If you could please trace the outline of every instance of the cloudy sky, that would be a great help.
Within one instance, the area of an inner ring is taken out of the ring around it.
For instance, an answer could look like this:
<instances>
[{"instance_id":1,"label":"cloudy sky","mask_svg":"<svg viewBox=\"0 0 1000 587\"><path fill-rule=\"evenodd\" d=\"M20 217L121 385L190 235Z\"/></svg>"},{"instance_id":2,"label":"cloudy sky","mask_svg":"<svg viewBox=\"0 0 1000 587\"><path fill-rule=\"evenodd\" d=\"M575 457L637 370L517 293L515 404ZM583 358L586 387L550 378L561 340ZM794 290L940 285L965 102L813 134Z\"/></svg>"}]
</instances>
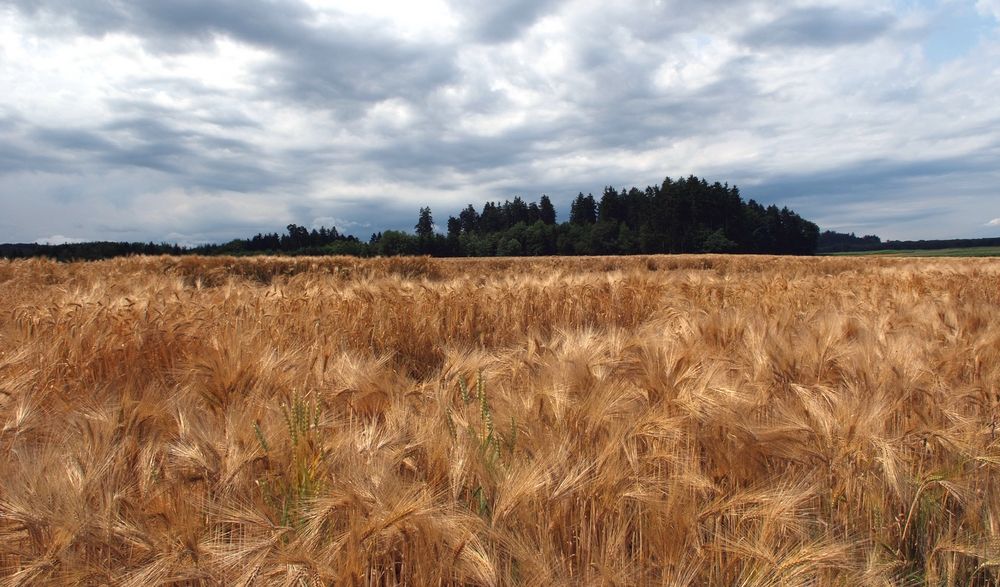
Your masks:
<instances>
[{"instance_id":1,"label":"cloudy sky","mask_svg":"<svg viewBox=\"0 0 1000 587\"><path fill-rule=\"evenodd\" d=\"M420 205L431 205L439 225L466 203L548 193L564 218L572 196L608 185L640 187L688 173L741 186L745 197L790 207L827 228L899 238L1000 237L1000 0L860 0L763 2L732 0L436 0L0 0L0 242L77 239L218 241L295 224L335 226L362 236L383 228L413 228Z\"/></svg>"}]
</instances>

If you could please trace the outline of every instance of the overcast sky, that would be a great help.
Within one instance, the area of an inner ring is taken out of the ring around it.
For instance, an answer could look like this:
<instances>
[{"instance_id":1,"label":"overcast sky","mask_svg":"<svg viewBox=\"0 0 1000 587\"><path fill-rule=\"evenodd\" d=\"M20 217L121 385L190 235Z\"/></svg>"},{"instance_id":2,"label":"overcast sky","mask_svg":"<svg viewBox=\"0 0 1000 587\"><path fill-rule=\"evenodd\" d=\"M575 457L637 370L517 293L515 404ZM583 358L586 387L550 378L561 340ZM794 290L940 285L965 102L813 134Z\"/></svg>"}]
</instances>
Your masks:
<instances>
[{"instance_id":1,"label":"overcast sky","mask_svg":"<svg viewBox=\"0 0 1000 587\"><path fill-rule=\"evenodd\" d=\"M413 229L419 206L431 205L439 226L466 203L548 193L565 219L569 201L579 191L599 193L605 185L642 187L689 173L740 186L745 197L790 207L825 228L897 238L1000 237L1000 0L862 0L763 2L728 0L476 0L404 1L376 0L0 0L0 242L88 239L206 242L283 229L287 223L334 226L361 236L386 228Z\"/></svg>"}]
</instances>

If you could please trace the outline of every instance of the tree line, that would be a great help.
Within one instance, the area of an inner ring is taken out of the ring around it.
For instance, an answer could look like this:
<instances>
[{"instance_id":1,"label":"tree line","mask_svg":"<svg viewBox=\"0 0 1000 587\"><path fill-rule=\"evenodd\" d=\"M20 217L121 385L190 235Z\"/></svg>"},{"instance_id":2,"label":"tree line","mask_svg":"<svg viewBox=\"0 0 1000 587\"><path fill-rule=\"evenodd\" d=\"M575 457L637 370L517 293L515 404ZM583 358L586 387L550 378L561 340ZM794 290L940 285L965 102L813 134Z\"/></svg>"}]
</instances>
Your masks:
<instances>
[{"instance_id":1,"label":"tree line","mask_svg":"<svg viewBox=\"0 0 1000 587\"><path fill-rule=\"evenodd\" d=\"M538 202L528 202L519 197L501 202L487 202L479 209L469 204L439 228L429 207L420 208L413 233L389 229L371 235L367 242L326 227L311 230L295 224L287 225L285 233L261 233L245 239L194 247L148 243L76 243L61 245L0 245L0 257L45 256L60 259L94 259L127 254L171 254L232 255L255 254L388 256L397 255L472 256L611 255L675 253L747 253L804 255L816 252L819 235L818 226L788 209L761 205L752 199L744 201L737 187L691 176L674 180L668 177L660 184L643 189L606 187L599 197L580 192L571 203L568 219L559 223L555 207L547 195L542 195Z\"/></svg>"},{"instance_id":2,"label":"tree line","mask_svg":"<svg viewBox=\"0 0 1000 587\"><path fill-rule=\"evenodd\" d=\"M480 210L469 204L456 216L449 216L444 234L436 233L430 208L422 208L413 235L393 230L372 235L369 244L380 254L423 254L457 256L614 255L672 253L726 253L811 254L816 251L819 228L787 208L765 207L753 200L743 201L738 188L690 176L674 180L668 177L658 186L624 189L606 187L599 198L581 193L572 201L568 220L558 224L554 206L548 196L542 195L538 202L527 202L519 197L502 202L486 202Z\"/></svg>"},{"instance_id":3,"label":"tree line","mask_svg":"<svg viewBox=\"0 0 1000 587\"><path fill-rule=\"evenodd\" d=\"M994 237L966 239L908 240L883 240L875 235L866 235L859 237L853 233L843 233L827 230L821 233L818 241L817 252L822 253L845 252L859 252L889 250L935 250L957 248L982 247L993 247L1000 246L1000 238Z\"/></svg>"}]
</instances>

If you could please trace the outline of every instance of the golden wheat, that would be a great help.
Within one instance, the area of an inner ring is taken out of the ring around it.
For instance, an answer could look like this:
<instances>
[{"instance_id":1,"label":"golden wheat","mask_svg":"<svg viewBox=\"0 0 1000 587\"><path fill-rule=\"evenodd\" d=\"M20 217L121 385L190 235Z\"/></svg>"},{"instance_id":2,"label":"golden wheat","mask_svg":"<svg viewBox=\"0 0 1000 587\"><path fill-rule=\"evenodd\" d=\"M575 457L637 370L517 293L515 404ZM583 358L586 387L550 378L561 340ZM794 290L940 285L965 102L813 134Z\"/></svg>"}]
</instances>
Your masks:
<instances>
[{"instance_id":1,"label":"golden wheat","mask_svg":"<svg viewBox=\"0 0 1000 587\"><path fill-rule=\"evenodd\" d=\"M134 258L92 263L0 262L0 580L1 584L718 585L996 585L1000 579L1000 262L989 260L923 260L684 256L529 260Z\"/></svg>"}]
</instances>

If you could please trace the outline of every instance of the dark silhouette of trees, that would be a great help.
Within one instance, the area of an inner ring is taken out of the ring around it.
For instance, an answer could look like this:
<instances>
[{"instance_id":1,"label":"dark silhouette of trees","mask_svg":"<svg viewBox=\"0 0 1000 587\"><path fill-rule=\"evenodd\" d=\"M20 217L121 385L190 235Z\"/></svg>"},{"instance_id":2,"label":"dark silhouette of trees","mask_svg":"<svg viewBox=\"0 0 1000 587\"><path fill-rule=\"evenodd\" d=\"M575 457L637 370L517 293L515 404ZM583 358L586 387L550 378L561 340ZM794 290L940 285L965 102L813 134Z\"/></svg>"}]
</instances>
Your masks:
<instances>
[{"instance_id":1,"label":"dark silhouette of trees","mask_svg":"<svg viewBox=\"0 0 1000 587\"><path fill-rule=\"evenodd\" d=\"M470 203L459 215L459 219L461 227L461 231L466 234L470 234L478 231L480 227L480 215Z\"/></svg>"},{"instance_id":2,"label":"dark silhouette of trees","mask_svg":"<svg viewBox=\"0 0 1000 587\"><path fill-rule=\"evenodd\" d=\"M597 216L597 220L605 222L619 222L625 220L623 201L617 190L610 186L605 188L604 192L598 205Z\"/></svg>"},{"instance_id":3,"label":"dark silhouette of trees","mask_svg":"<svg viewBox=\"0 0 1000 587\"><path fill-rule=\"evenodd\" d=\"M876 250L881 247L882 243L881 239L875 235L865 235L861 237L856 236L853 232L849 233L841 233L829 230L825 230L819 236L817 249L822 252L846 252L857 251Z\"/></svg>"},{"instance_id":4,"label":"dark silhouette of trees","mask_svg":"<svg viewBox=\"0 0 1000 587\"><path fill-rule=\"evenodd\" d=\"M513 201L504 203L503 208L506 219L506 226L510 227L520 223L527 223L529 220L529 209L527 205L519 196L515 196Z\"/></svg>"},{"instance_id":5,"label":"dark silhouette of trees","mask_svg":"<svg viewBox=\"0 0 1000 587\"><path fill-rule=\"evenodd\" d=\"M423 207L420 208L418 221L415 227L417 236L423 238L430 237L434 232L433 227L434 225L430 207Z\"/></svg>"},{"instance_id":6,"label":"dark silhouette of trees","mask_svg":"<svg viewBox=\"0 0 1000 587\"><path fill-rule=\"evenodd\" d=\"M605 187L599 201L589 194L579 193L571 203L569 221L562 224L555 223L555 209L548 196L542 196L538 204L526 203L519 197L501 203L487 202L479 215L471 204L461 212L453 228L449 226L449 254L475 256L504 255L598 255L653 253L732 253L812 254L815 250L819 228L786 208L765 207L754 201L744 202L737 188L691 176L677 179L666 178L662 184L644 189Z\"/></svg>"},{"instance_id":7,"label":"dark silhouette of trees","mask_svg":"<svg viewBox=\"0 0 1000 587\"><path fill-rule=\"evenodd\" d=\"M479 218L479 224L478 229L480 232L489 233L507 229L506 221L502 209L493 202L487 202L484 206Z\"/></svg>"},{"instance_id":8,"label":"dark silhouette of trees","mask_svg":"<svg viewBox=\"0 0 1000 587\"><path fill-rule=\"evenodd\" d=\"M552 225L556 224L556 211L551 201L547 195L543 194L540 199L539 206L539 220L546 225Z\"/></svg>"},{"instance_id":9,"label":"dark silhouette of trees","mask_svg":"<svg viewBox=\"0 0 1000 587\"><path fill-rule=\"evenodd\" d=\"M594 224L597 219L597 206L594 197L589 194L585 197L581 191L571 205L570 212L570 223L579 225Z\"/></svg>"}]
</instances>

